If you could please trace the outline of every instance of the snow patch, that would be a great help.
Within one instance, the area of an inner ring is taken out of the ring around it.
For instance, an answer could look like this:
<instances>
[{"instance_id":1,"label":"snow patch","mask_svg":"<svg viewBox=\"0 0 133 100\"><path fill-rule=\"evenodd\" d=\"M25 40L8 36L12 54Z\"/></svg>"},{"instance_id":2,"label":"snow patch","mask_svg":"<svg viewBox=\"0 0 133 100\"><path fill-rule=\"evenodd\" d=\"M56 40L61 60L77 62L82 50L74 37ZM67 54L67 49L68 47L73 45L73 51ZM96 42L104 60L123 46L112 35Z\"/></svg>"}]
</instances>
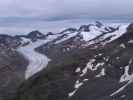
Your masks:
<instances>
[{"instance_id":1,"label":"snow patch","mask_svg":"<svg viewBox=\"0 0 133 100\"><path fill-rule=\"evenodd\" d=\"M120 44L121 49L122 48L126 48L125 44L121 43L123 44Z\"/></svg>"},{"instance_id":2,"label":"snow patch","mask_svg":"<svg viewBox=\"0 0 133 100\"><path fill-rule=\"evenodd\" d=\"M83 82L85 82L89 80L90 79L83 79Z\"/></svg>"},{"instance_id":3,"label":"snow patch","mask_svg":"<svg viewBox=\"0 0 133 100\"><path fill-rule=\"evenodd\" d=\"M85 44L85 46L91 45L96 43L101 42L101 43L103 46L108 43L111 42L116 39L123 35L125 33L126 33L128 25L130 24L128 23L122 23L124 24L120 23L117 23L113 24L106 24L106 25L101 28L103 29L99 29L99 33L100 31L99 35L94 36L96 37L99 36L99 38L94 41L91 40L95 38L88 39L90 40L88 44ZM113 32L109 27L115 28L115 29ZM107 39L109 38L109 40L107 41L103 41ZM102 34L105 33L107 34ZM101 35L103 36L100 36Z\"/></svg>"},{"instance_id":4,"label":"snow patch","mask_svg":"<svg viewBox=\"0 0 133 100\"><path fill-rule=\"evenodd\" d=\"M125 89L129 84L127 84L123 86L116 91L109 96L113 96L119 93Z\"/></svg>"},{"instance_id":5,"label":"snow patch","mask_svg":"<svg viewBox=\"0 0 133 100\"><path fill-rule=\"evenodd\" d=\"M101 77L107 75L105 73L105 69L103 67L101 71L98 75L95 76L97 77Z\"/></svg>"},{"instance_id":6,"label":"snow patch","mask_svg":"<svg viewBox=\"0 0 133 100\"><path fill-rule=\"evenodd\" d=\"M129 40L128 43L133 43L133 40Z\"/></svg>"},{"instance_id":7,"label":"snow patch","mask_svg":"<svg viewBox=\"0 0 133 100\"><path fill-rule=\"evenodd\" d=\"M125 98L126 96L124 93L121 97L121 98Z\"/></svg>"},{"instance_id":8,"label":"snow patch","mask_svg":"<svg viewBox=\"0 0 133 100\"><path fill-rule=\"evenodd\" d=\"M81 81L80 83L78 79L75 84L74 88L77 89L83 85L83 83Z\"/></svg>"},{"instance_id":9,"label":"snow patch","mask_svg":"<svg viewBox=\"0 0 133 100\"><path fill-rule=\"evenodd\" d=\"M98 69L98 67L105 65L104 64L104 62L100 62L102 63L97 63L97 64L94 68L94 66L90 69L94 71Z\"/></svg>"},{"instance_id":10,"label":"snow patch","mask_svg":"<svg viewBox=\"0 0 133 100\"><path fill-rule=\"evenodd\" d=\"M71 92L67 95L70 97L72 97L76 92L83 84L83 82L79 82L79 81L78 79L75 83L74 87L74 91Z\"/></svg>"},{"instance_id":11,"label":"snow patch","mask_svg":"<svg viewBox=\"0 0 133 100\"><path fill-rule=\"evenodd\" d=\"M125 69L124 74L121 76L120 81L120 82L124 82L130 80L130 76L128 72L129 70L129 66L126 66Z\"/></svg>"},{"instance_id":12,"label":"snow patch","mask_svg":"<svg viewBox=\"0 0 133 100\"><path fill-rule=\"evenodd\" d=\"M100 53L99 52L98 56L102 56L104 54Z\"/></svg>"},{"instance_id":13,"label":"snow patch","mask_svg":"<svg viewBox=\"0 0 133 100\"><path fill-rule=\"evenodd\" d=\"M119 58L121 57L116 57L117 60L121 59Z\"/></svg>"},{"instance_id":14,"label":"snow patch","mask_svg":"<svg viewBox=\"0 0 133 100\"><path fill-rule=\"evenodd\" d=\"M129 75L128 71L129 73L129 68L131 65L133 59L130 59L129 64L125 67L124 74L121 76L120 81L121 82L129 81L131 79L131 75Z\"/></svg>"},{"instance_id":15,"label":"snow patch","mask_svg":"<svg viewBox=\"0 0 133 100\"><path fill-rule=\"evenodd\" d=\"M67 95L70 97L71 97L75 94L77 90L75 90L71 92Z\"/></svg>"},{"instance_id":16,"label":"snow patch","mask_svg":"<svg viewBox=\"0 0 133 100\"><path fill-rule=\"evenodd\" d=\"M109 42L110 42L118 38L124 34L127 30L128 24L124 24L126 25L121 25L117 31L110 33L104 36L106 37L103 38L106 38L112 36L113 36Z\"/></svg>"},{"instance_id":17,"label":"snow patch","mask_svg":"<svg viewBox=\"0 0 133 100\"><path fill-rule=\"evenodd\" d=\"M67 40L77 35L77 32L73 32L75 33L67 34L68 36L65 37L60 40L56 41L55 44L57 44Z\"/></svg>"},{"instance_id":18,"label":"snow patch","mask_svg":"<svg viewBox=\"0 0 133 100\"><path fill-rule=\"evenodd\" d=\"M87 64L86 67L82 70L82 74L80 75L81 77L85 75L86 74L88 69L92 69L91 70L93 69L93 64L96 60L95 59L91 59Z\"/></svg>"},{"instance_id":19,"label":"snow patch","mask_svg":"<svg viewBox=\"0 0 133 100\"><path fill-rule=\"evenodd\" d=\"M75 71L76 73L77 71L77 73L81 71L80 67L78 67Z\"/></svg>"},{"instance_id":20,"label":"snow patch","mask_svg":"<svg viewBox=\"0 0 133 100\"><path fill-rule=\"evenodd\" d=\"M125 71L123 75L121 77L120 82L126 82L124 81L128 82L123 86L110 95L111 96L113 96L119 93L125 89L129 84L133 83L133 73L130 75L128 74L129 68L133 60L133 58L131 58L128 65L125 67Z\"/></svg>"},{"instance_id":21,"label":"snow patch","mask_svg":"<svg viewBox=\"0 0 133 100\"><path fill-rule=\"evenodd\" d=\"M87 41L91 40L92 39L93 39L99 35L104 31L105 31L104 26L103 26L100 28L96 27L98 26L93 25L91 26L90 27L90 31L88 32L81 32L82 35L84 40Z\"/></svg>"}]
</instances>

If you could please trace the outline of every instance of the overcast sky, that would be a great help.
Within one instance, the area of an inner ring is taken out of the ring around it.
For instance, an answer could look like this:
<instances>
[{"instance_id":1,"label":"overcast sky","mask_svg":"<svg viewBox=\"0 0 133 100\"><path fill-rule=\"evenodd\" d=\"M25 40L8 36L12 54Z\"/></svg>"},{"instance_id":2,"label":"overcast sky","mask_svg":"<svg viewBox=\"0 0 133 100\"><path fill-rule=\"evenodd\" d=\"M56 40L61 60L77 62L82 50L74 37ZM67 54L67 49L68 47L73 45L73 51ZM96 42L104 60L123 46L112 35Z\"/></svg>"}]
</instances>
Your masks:
<instances>
[{"instance_id":1,"label":"overcast sky","mask_svg":"<svg viewBox=\"0 0 133 100\"><path fill-rule=\"evenodd\" d=\"M40 28L40 26L42 25L46 26L45 23L52 23L63 21L64 23L64 20L68 22L72 21L73 20L77 20L79 21L93 19L103 19L124 20L128 19L132 20L133 12L133 0L0 0L0 33L3 30L7 31L7 30L3 28L7 27L13 29L12 26L16 27L16 25L20 27L24 26L28 27L26 25L30 26L29 29L32 25L32 27L38 26L33 24L37 23ZM41 24L41 25L39 24L41 21ZM43 22L44 22L43 25L42 22ZM48 24L47 28L49 26ZM45 28L47 27L42 27Z\"/></svg>"},{"instance_id":2,"label":"overcast sky","mask_svg":"<svg viewBox=\"0 0 133 100\"><path fill-rule=\"evenodd\" d=\"M1 6L0 12L0 16L3 17L20 17L31 18L35 18L47 20L58 20L76 18L85 18L83 17L94 18L92 17L98 18L102 17L109 18L115 17L119 18L126 17L132 17L133 13L133 1L131 0L0 0L0 8Z\"/></svg>"}]
</instances>

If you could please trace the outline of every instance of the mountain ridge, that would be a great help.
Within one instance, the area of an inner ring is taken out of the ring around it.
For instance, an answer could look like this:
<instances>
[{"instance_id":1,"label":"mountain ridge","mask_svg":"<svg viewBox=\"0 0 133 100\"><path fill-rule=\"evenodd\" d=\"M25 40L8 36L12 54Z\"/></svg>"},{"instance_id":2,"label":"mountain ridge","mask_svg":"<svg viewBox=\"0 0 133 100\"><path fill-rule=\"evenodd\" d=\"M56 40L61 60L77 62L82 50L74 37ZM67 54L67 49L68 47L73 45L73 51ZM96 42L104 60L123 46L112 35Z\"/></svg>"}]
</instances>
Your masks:
<instances>
[{"instance_id":1,"label":"mountain ridge","mask_svg":"<svg viewBox=\"0 0 133 100\"><path fill-rule=\"evenodd\" d=\"M0 42L0 44L11 48L19 53L22 53L25 58L30 62L26 67L25 71L23 71L23 75L24 74L28 73L30 77L26 78L22 77L26 79L20 84L13 100L37 100L35 99L42 100L132 100L133 96L132 97L133 85L133 79L132 75L133 71L132 63L133 53L133 24L110 24L107 25L98 21L94 24L82 25L79 29L73 28L69 28L62 31L58 33L54 33L50 32L46 34L42 34L41 32L37 31L33 31L26 35L17 35L12 37L8 36L4 36L0 35L4 41L5 42ZM45 59L40 59L44 57L44 56L48 58L47 60ZM21 47L23 51L18 51ZM44 62L49 60L51 61L47 62ZM46 65L47 66L41 66Z\"/></svg>"}]
</instances>

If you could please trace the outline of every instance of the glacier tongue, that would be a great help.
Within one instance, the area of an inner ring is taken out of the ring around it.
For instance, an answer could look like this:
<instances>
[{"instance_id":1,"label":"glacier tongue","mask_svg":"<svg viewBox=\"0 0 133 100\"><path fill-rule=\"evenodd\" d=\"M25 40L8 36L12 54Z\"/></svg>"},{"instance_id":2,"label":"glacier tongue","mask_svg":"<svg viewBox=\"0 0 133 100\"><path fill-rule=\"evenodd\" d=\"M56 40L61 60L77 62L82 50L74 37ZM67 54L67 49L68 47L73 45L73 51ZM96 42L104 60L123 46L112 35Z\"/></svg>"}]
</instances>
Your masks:
<instances>
[{"instance_id":1,"label":"glacier tongue","mask_svg":"<svg viewBox=\"0 0 133 100\"><path fill-rule=\"evenodd\" d=\"M36 48L43 44L49 42L46 40L47 41L43 40L37 40L39 41L32 43L34 42L30 42L28 45L20 47L19 49L18 47L18 51L26 57L29 61L29 65L27 67L25 74L25 79L27 79L32 76L46 67L47 67L47 65L50 60L47 56L39 53L40 52L35 51L35 47Z\"/></svg>"}]
</instances>

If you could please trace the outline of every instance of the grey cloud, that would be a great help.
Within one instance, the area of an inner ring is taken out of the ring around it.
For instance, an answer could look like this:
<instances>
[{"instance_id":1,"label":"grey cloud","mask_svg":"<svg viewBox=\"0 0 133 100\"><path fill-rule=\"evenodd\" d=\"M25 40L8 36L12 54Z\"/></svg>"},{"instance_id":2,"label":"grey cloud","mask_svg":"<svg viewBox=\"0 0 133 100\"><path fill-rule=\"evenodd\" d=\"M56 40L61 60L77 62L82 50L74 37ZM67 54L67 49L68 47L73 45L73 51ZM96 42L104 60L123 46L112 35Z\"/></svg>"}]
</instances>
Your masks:
<instances>
[{"instance_id":1,"label":"grey cloud","mask_svg":"<svg viewBox=\"0 0 133 100\"><path fill-rule=\"evenodd\" d=\"M64 19L79 18L95 18L102 17L100 18L106 17L104 18L119 17L125 16L129 17L133 15L133 10L130 10L133 8L132 3L133 5L133 1L131 0L1 0L0 3L1 8L0 11L0 17L18 17L35 18L33 17L44 19L61 19L61 21L64 17Z\"/></svg>"}]
</instances>

